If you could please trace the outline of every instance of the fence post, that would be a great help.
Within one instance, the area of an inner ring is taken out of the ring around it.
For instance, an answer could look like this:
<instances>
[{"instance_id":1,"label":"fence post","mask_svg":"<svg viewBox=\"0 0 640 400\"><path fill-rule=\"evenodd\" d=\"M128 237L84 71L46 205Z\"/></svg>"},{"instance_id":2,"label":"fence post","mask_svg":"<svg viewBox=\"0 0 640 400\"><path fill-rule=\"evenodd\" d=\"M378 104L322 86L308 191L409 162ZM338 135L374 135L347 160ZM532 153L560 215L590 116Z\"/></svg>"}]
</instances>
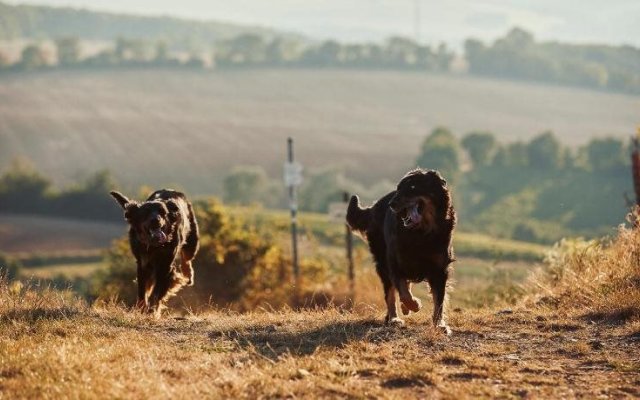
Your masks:
<instances>
[{"instance_id":1,"label":"fence post","mask_svg":"<svg viewBox=\"0 0 640 400\"><path fill-rule=\"evenodd\" d=\"M345 237L346 253L348 264L348 274L350 289L350 297L351 295L350 304L353 306L355 303L355 273L354 269L353 248L353 235L351 229L348 224L345 223ZM343 202L348 205L349 197L349 193L345 191L343 194Z\"/></svg>"},{"instance_id":2,"label":"fence post","mask_svg":"<svg viewBox=\"0 0 640 400\"><path fill-rule=\"evenodd\" d=\"M294 164L293 138L287 138L287 163L285 166L285 182L288 187L291 222L292 256L294 280L294 285L293 302L295 307L299 306L300 283L300 274L298 261L297 230L297 206L296 185L299 184L299 179L296 164Z\"/></svg>"}]
</instances>

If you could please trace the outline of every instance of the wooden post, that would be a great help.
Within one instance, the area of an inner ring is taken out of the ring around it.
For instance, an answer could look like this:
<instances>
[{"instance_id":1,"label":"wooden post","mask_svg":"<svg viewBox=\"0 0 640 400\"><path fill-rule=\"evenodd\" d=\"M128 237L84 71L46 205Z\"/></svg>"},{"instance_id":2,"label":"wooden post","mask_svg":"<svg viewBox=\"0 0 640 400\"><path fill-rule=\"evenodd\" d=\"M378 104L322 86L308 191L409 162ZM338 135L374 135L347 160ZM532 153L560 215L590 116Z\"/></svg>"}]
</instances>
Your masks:
<instances>
[{"instance_id":1,"label":"wooden post","mask_svg":"<svg viewBox=\"0 0 640 400\"><path fill-rule=\"evenodd\" d=\"M353 235L351 229L348 224L344 224L346 228L345 235L346 253L348 265L348 274L350 289L350 293L351 297L350 301L351 305L355 305L355 276L353 254ZM349 193L345 191L343 194L343 200L346 205L349 200Z\"/></svg>"},{"instance_id":2,"label":"wooden post","mask_svg":"<svg viewBox=\"0 0 640 400\"><path fill-rule=\"evenodd\" d=\"M640 136L640 128L638 128L638 135L633 140L633 148L631 156L632 166L632 171L634 187L636 201L636 205L640 205L640 146L638 136Z\"/></svg>"},{"instance_id":3,"label":"wooden post","mask_svg":"<svg viewBox=\"0 0 640 400\"><path fill-rule=\"evenodd\" d=\"M296 184L292 182L288 185L289 194L291 225L292 253L292 259L294 279L294 287L293 302L296 307L299 305L300 281L300 276L298 260L297 231L297 207ZM288 165L293 165L294 161L293 142L293 138L288 138L287 141Z\"/></svg>"}]
</instances>

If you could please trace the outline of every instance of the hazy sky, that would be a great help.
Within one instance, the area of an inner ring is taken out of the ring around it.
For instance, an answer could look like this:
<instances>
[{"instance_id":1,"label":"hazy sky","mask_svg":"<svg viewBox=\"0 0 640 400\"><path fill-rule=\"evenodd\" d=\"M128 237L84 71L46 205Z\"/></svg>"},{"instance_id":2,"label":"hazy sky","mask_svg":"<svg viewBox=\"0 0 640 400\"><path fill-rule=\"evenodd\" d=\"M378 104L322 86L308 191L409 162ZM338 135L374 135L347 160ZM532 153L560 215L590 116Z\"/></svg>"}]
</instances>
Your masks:
<instances>
[{"instance_id":1,"label":"hazy sky","mask_svg":"<svg viewBox=\"0 0 640 400\"><path fill-rule=\"evenodd\" d=\"M429 44L443 41L458 47L466 37L474 36L488 41L500 35L516 24L531 31L540 39L555 39L565 41L640 45L640 0L393 0L29 0L7 2L15 4L23 3L81 7L100 10L151 15L169 15L178 17L221 20L233 22L254 24L303 33L314 38L333 38L349 41L377 41L394 34L415 35L414 12L417 3L421 12L421 39Z\"/></svg>"}]
</instances>

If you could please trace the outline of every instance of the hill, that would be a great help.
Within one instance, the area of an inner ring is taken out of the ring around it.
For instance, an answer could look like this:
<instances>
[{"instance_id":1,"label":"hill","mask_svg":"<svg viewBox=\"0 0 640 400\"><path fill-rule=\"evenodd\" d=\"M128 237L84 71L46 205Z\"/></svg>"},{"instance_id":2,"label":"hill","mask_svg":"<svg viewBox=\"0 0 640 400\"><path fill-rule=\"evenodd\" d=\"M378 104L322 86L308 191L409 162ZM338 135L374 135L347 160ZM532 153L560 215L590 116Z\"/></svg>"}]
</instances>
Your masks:
<instances>
[{"instance_id":1,"label":"hill","mask_svg":"<svg viewBox=\"0 0 640 400\"><path fill-rule=\"evenodd\" d=\"M389 398L426 397L449 398L510 397L556 398L597 396L622 398L639 396L640 366L636 350L640 337L640 286L637 244L638 232L623 229L613 244L574 242L560 247L547 266L547 272L533 281L526 296L514 308L454 309L448 319L455 333L447 338L430 326L426 312L409 317L405 327L389 327L381 325L381 310L367 305L351 311L345 309L260 311L238 314L218 310L170 316L157 320L134 313L113 304L97 304L92 307L64 293L3 283L0 288L0 357L3 361L0 378L3 393L12 398L136 397L147 398L240 397Z\"/></svg>"},{"instance_id":2,"label":"hill","mask_svg":"<svg viewBox=\"0 0 640 400\"><path fill-rule=\"evenodd\" d=\"M150 17L100 12L74 8L19 5L14 6L0 2L0 40L10 40L26 38L35 39L53 39L61 37L77 37L87 40L111 40L121 37L150 40L164 40L170 44L184 48L188 45L209 47L214 41L235 36L244 33L254 33L270 37L279 34L274 30L259 27L243 26L229 23L196 21L169 17Z\"/></svg>"},{"instance_id":3,"label":"hill","mask_svg":"<svg viewBox=\"0 0 640 400\"><path fill-rule=\"evenodd\" d=\"M581 90L475 78L385 71L276 70L199 72L195 71L132 70L124 71L82 72L64 71L21 75L6 75L0 78L0 96L5 100L0 110L0 168L17 155L26 155L59 184L71 183L88 171L109 168L121 183L135 187L143 183L155 186L171 185L183 188L194 194L220 193L222 179L232 167L239 164L264 166L273 177L280 176L285 154L285 140L289 135L296 139L296 156L308 170L335 165L344 167L348 175L366 183L378 182L383 179L394 181L414 164L424 137L436 125L447 125L460 135L471 130L486 129L495 132L499 139L509 141L529 138L546 129L553 129L565 143L580 144L595 136L610 135L626 138L636 124L640 98Z\"/></svg>"}]
</instances>

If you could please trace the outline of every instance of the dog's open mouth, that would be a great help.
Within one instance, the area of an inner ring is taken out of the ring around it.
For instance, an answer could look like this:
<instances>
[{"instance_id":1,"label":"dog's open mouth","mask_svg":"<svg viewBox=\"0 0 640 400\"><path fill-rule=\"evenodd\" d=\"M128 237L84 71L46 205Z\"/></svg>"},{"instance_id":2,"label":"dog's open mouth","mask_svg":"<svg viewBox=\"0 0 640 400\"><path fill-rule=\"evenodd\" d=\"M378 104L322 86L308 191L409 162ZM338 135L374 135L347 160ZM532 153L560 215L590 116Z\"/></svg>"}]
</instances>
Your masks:
<instances>
[{"instance_id":1,"label":"dog's open mouth","mask_svg":"<svg viewBox=\"0 0 640 400\"><path fill-rule=\"evenodd\" d=\"M416 201L399 211L399 215L403 223L404 227L410 228L416 226L421 222L422 218L422 202Z\"/></svg>"},{"instance_id":2,"label":"dog's open mouth","mask_svg":"<svg viewBox=\"0 0 640 400\"><path fill-rule=\"evenodd\" d=\"M166 243L168 241L168 237L161 228L157 228L159 229L153 229L149 231L150 236L154 243L158 245L162 245Z\"/></svg>"}]
</instances>

